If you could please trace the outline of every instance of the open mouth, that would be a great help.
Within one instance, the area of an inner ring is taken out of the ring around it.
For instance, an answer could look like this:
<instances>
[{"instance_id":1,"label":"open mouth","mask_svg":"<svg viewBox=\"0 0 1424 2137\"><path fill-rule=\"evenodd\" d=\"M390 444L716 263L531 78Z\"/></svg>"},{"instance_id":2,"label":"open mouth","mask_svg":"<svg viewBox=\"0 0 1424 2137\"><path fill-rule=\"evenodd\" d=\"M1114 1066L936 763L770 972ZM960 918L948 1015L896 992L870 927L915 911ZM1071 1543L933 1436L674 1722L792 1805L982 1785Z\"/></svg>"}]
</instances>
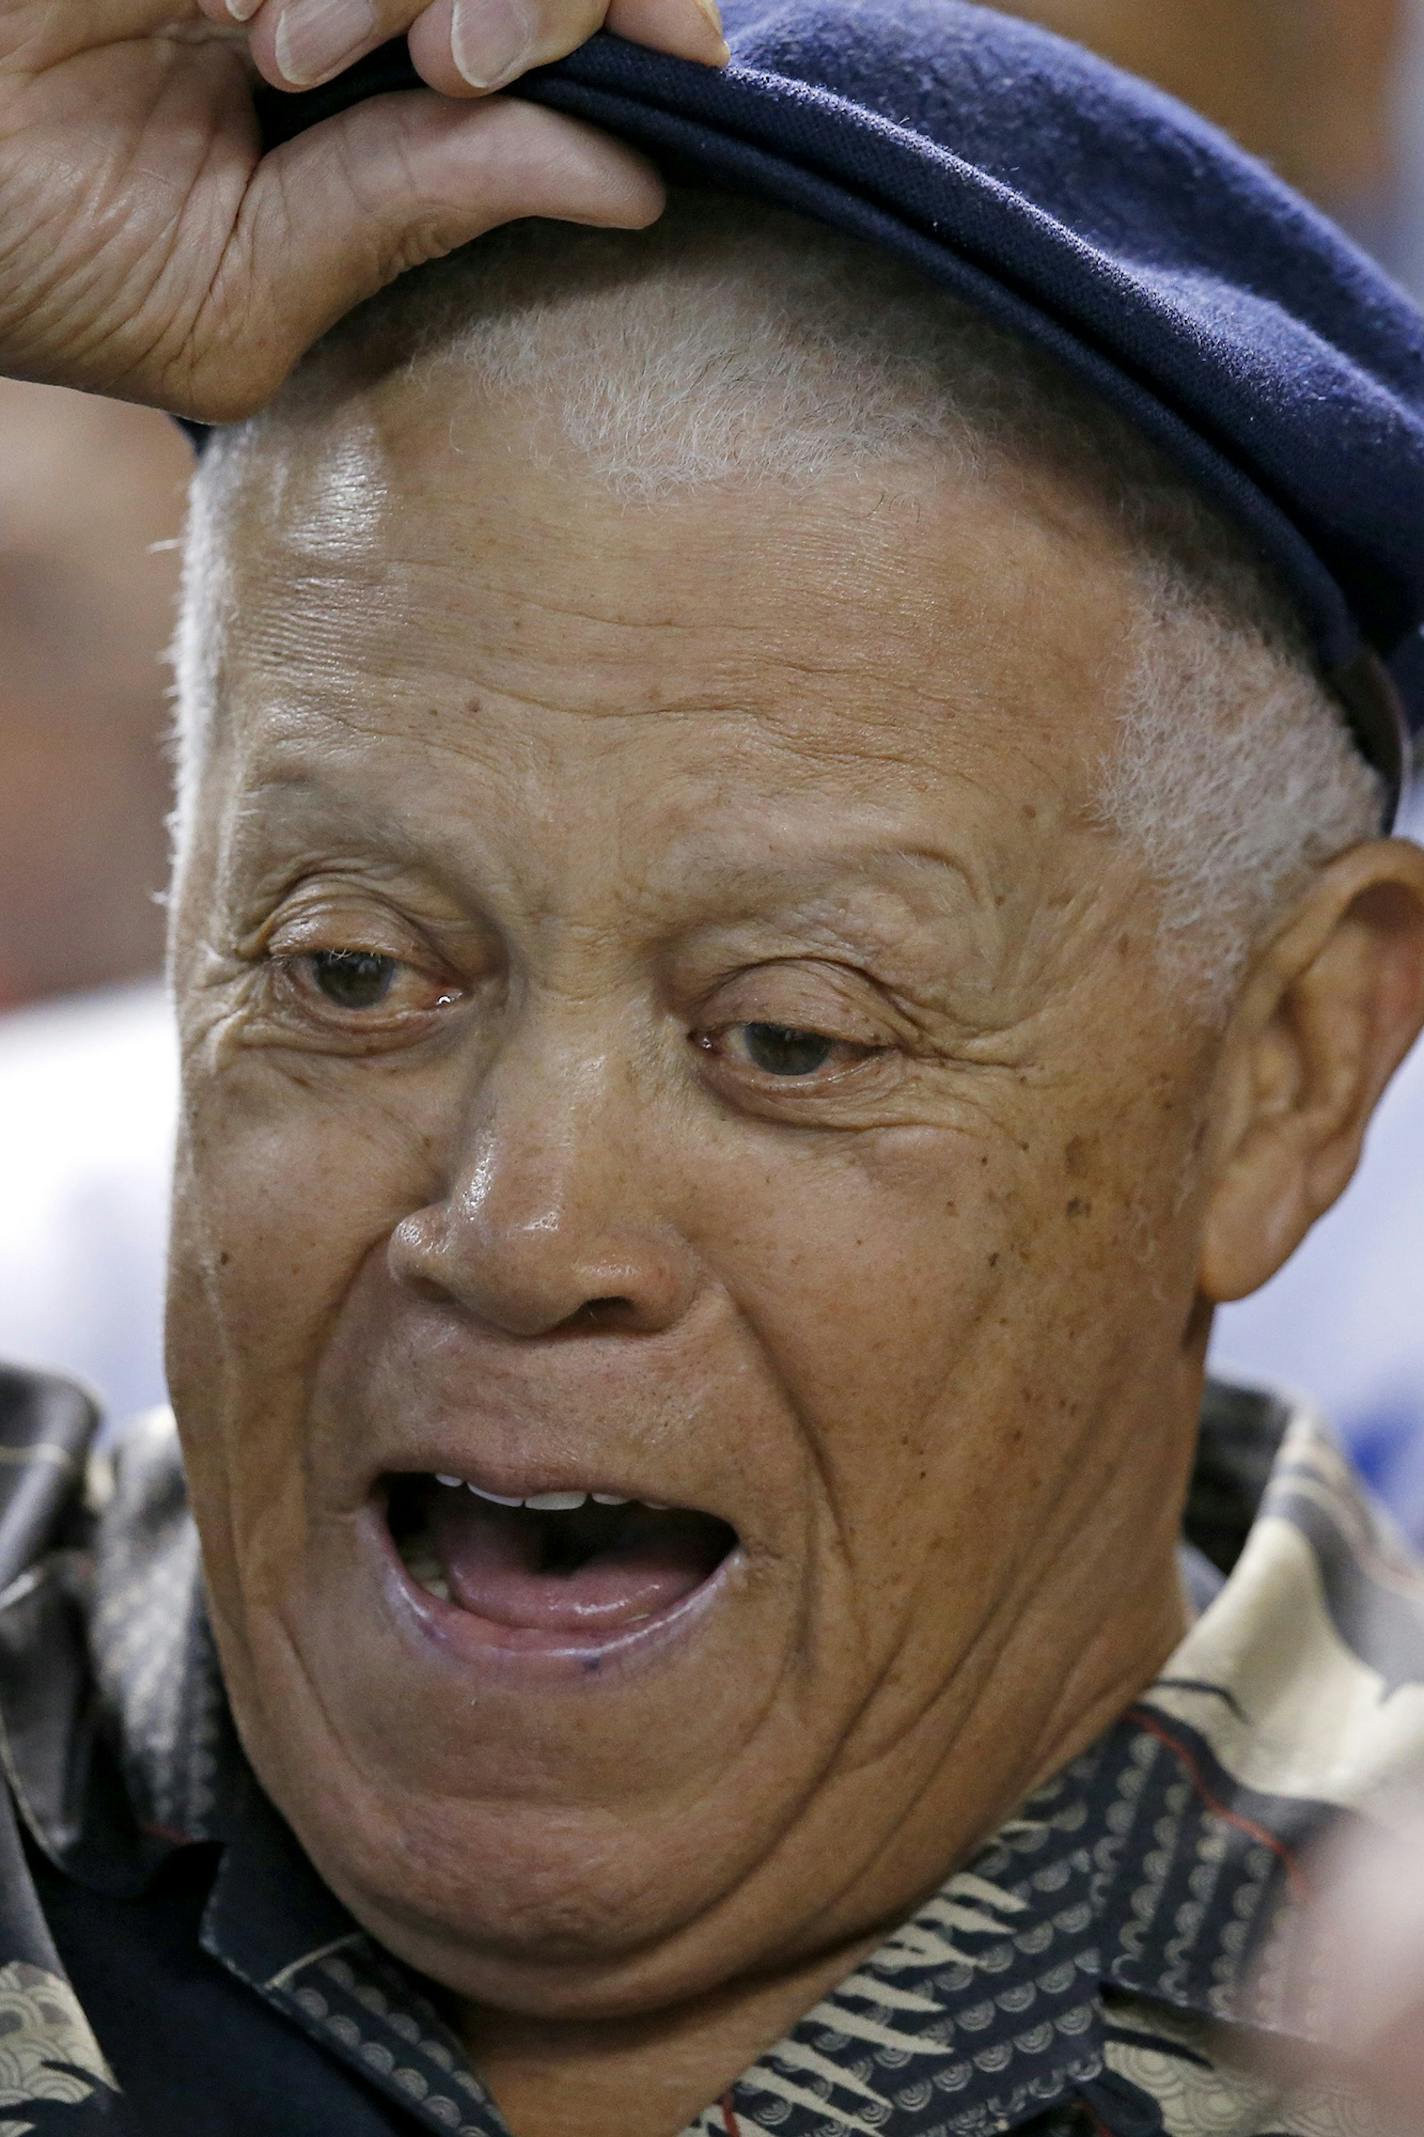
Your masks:
<instances>
[{"instance_id":1,"label":"open mouth","mask_svg":"<svg viewBox=\"0 0 1424 2137\"><path fill-rule=\"evenodd\" d=\"M736 1530L715 1516L694 1510L659 1506L600 1490L545 1491L522 1499L496 1494L452 1475L397 1474L386 1479L386 1519L394 1545L411 1578L431 1596L490 1622L518 1630L603 1636L645 1622L674 1608L710 1579L737 1544Z\"/></svg>"}]
</instances>

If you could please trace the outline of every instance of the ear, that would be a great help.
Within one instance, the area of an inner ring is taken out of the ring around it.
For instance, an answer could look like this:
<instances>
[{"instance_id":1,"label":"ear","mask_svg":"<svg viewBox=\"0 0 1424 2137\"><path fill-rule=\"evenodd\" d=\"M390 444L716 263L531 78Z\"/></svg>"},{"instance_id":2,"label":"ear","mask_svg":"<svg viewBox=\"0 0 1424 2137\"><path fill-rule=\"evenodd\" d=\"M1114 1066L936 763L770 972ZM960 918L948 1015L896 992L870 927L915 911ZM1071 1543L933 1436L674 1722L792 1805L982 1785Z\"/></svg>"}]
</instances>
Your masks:
<instances>
[{"instance_id":1,"label":"ear","mask_svg":"<svg viewBox=\"0 0 1424 2137\"><path fill-rule=\"evenodd\" d=\"M1385 838L1353 849L1326 867L1261 956L1244 988L1222 1050L1212 1108L1210 1181L1204 1216L1199 1291L1214 1304L1245 1296L1270 1278L1347 1185L1359 1160L1368 1121L1394 1071L1424 1024L1424 850L1403 840Z\"/></svg>"}]
</instances>

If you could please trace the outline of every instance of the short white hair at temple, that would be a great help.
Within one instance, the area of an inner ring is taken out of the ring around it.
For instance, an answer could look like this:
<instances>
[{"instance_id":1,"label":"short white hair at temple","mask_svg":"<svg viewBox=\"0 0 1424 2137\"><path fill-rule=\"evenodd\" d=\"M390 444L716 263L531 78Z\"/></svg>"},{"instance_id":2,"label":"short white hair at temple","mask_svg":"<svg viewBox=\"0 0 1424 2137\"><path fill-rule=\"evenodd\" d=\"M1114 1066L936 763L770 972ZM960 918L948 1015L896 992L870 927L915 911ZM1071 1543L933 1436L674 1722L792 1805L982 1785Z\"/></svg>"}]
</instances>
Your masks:
<instances>
[{"instance_id":1,"label":"short white hair at temple","mask_svg":"<svg viewBox=\"0 0 1424 2137\"><path fill-rule=\"evenodd\" d=\"M215 437L195 477L175 660L178 713L177 848L180 860L215 702L230 601L224 565L223 510L249 452L278 424L321 402L344 367L402 367L434 397L453 368L490 394L513 394L538 409L550 456L573 449L619 500L635 503L718 483L813 484L831 470L875 468L932 452L965 472L1038 462L1085 488L1126 539L1141 589L1117 744L1099 767L1093 813L1134 849L1159 895L1163 954L1187 993L1220 1008L1255 940L1323 863L1381 828L1383 787L1348 735L1340 707L1317 670L1292 604L1247 540L1146 439L1051 358L878 251L797 216L717 193L678 192L652 230L628 234L525 221L405 277L329 334L269 411Z\"/></svg>"}]
</instances>

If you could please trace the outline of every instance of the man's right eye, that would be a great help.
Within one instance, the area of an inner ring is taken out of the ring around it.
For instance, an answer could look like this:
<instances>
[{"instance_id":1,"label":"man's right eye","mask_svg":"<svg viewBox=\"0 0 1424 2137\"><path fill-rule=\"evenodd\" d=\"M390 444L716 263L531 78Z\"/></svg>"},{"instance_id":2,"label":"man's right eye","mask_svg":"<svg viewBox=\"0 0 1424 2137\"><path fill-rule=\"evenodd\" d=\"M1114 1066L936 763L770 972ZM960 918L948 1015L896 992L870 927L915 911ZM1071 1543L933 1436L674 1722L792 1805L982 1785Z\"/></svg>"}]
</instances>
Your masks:
<instances>
[{"instance_id":1,"label":"man's right eye","mask_svg":"<svg viewBox=\"0 0 1424 2137\"><path fill-rule=\"evenodd\" d=\"M278 991L276 1001L333 1037L364 1032L371 1037L414 1038L430 1028L430 1018L460 1001L463 990L446 974L389 953L366 948L273 949L269 965Z\"/></svg>"},{"instance_id":2,"label":"man's right eye","mask_svg":"<svg viewBox=\"0 0 1424 2137\"><path fill-rule=\"evenodd\" d=\"M310 953L309 960L312 978L317 988L333 1005L347 1010L358 1011L380 1006L390 993L398 968L396 960L388 955L364 950L330 950Z\"/></svg>"}]
</instances>

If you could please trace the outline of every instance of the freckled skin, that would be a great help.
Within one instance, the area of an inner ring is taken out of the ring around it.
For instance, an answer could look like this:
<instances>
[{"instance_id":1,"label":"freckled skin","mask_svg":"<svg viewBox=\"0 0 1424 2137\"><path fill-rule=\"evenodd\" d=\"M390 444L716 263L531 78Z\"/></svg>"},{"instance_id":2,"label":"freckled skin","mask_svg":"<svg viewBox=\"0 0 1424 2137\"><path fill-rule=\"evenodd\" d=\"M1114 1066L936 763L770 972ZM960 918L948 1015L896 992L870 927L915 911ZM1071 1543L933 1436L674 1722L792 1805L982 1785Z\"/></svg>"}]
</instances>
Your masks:
<instances>
[{"instance_id":1,"label":"freckled skin","mask_svg":"<svg viewBox=\"0 0 1424 2137\"><path fill-rule=\"evenodd\" d=\"M425 392L388 380L267 435L233 508L234 623L223 660L221 722L173 922L185 1076L170 1313L171 1373L227 1679L249 1755L325 1877L373 1933L459 1998L472 2045L520 2137L669 2137L1151 1677L1184 1625L1174 1554L1210 1314L1200 1283L1206 1159L1183 1191L1222 1043L1170 1001L1151 952L1152 902L1132 862L1086 819L1090 771L1108 741L1126 594L1119 561L1075 503L1004 475L981 486L923 470L618 508L578 466L533 471L510 411L462 407L458 453ZM422 1418L458 1423L472 1448L570 1457L733 1522L746 1560L715 1615L673 1665L625 1681L603 1669L555 1697L489 1688L464 1701L404 1665L374 1604L357 1534L376 1454ZM345 946L398 959L397 1006L375 1031L317 1002L300 957ZM830 1035L831 1067L806 1081L757 1076L738 1035L757 1020ZM360 443L367 516L359 545L303 545L304 514Z\"/></svg>"}]
</instances>

